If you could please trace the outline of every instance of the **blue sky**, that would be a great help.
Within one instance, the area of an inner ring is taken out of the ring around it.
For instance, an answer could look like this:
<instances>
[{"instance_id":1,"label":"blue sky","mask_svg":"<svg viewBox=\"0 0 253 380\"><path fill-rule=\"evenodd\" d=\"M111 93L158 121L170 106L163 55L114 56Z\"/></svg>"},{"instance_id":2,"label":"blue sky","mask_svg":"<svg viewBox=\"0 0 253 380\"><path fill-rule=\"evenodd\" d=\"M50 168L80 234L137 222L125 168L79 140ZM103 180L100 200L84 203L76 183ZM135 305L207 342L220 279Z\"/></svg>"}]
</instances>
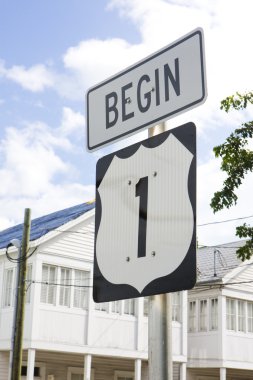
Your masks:
<instances>
[{"instance_id":1,"label":"blue sky","mask_svg":"<svg viewBox=\"0 0 253 380\"><path fill-rule=\"evenodd\" d=\"M101 0L97 1L79 0L24 0L0 0L0 174L1 178L0 195L0 229L6 228L23 220L24 207L30 207L35 217L94 198L95 170L97 159L107 153L147 136L147 131L91 154L86 151L85 92L92 86L179 38L197 27L202 27L205 35L208 98L205 104L169 121L169 126L174 127L189 121L195 122L198 130L198 224L241 217L251 215L248 205L252 190L252 175L248 177L239 193L240 197L237 207L213 215L209 205L212 194L221 185L223 177L219 170L219 162L213 158L212 147L222 141L235 126L252 116L252 110L242 113L225 114L218 109L220 100L236 91L252 91L252 71L253 63L251 21L253 6L252 0L231 1L223 0ZM209 245L236 240L234 233L235 222L198 228L199 243Z\"/></svg>"}]
</instances>

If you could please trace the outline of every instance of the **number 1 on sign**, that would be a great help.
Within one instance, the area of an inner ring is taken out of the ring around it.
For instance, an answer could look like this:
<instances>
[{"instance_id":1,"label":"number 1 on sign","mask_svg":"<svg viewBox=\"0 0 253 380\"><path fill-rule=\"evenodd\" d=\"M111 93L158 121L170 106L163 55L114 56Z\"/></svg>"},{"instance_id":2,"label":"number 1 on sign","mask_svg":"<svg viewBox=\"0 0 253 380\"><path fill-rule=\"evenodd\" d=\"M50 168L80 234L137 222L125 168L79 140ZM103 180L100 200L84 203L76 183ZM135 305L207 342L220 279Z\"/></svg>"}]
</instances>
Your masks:
<instances>
[{"instance_id":1,"label":"number 1 on sign","mask_svg":"<svg viewBox=\"0 0 253 380\"><path fill-rule=\"evenodd\" d=\"M136 185L136 189L135 196L140 198L139 203L139 217L138 238L138 257L145 257L146 255L146 245L147 223L147 217L148 195L148 176L140 178L140 179Z\"/></svg>"}]
</instances>

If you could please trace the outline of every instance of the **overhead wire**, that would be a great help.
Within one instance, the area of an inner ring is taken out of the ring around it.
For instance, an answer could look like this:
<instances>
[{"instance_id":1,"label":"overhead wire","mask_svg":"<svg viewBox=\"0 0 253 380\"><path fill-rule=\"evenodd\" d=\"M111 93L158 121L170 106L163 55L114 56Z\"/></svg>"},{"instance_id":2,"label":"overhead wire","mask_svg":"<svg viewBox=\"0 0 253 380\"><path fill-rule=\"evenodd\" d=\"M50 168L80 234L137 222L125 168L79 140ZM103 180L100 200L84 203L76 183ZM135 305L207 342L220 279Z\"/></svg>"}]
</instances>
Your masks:
<instances>
[{"instance_id":1,"label":"overhead wire","mask_svg":"<svg viewBox=\"0 0 253 380\"><path fill-rule=\"evenodd\" d=\"M36 251L38 247L37 245L34 250L28 255L21 255L21 257L15 258L11 257L9 253L8 252L8 247L6 247L6 256L9 261L13 263L20 263L25 261L29 259Z\"/></svg>"},{"instance_id":2,"label":"overhead wire","mask_svg":"<svg viewBox=\"0 0 253 380\"><path fill-rule=\"evenodd\" d=\"M225 223L239 220L252 218L253 216L253 215L251 215L249 216L241 217L230 219L219 221L209 222L201 224L198 224L197 227L201 227L211 225Z\"/></svg>"},{"instance_id":3,"label":"overhead wire","mask_svg":"<svg viewBox=\"0 0 253 380\"><path fill-rule=\"evenodd\" d=\"M214 283L200 284L196 286L196 290L198 291L202 288L206 289L207 288L213 288L211 289L218 288L222 288L229 285L240 285L244 284L253 283L253 280L249 280L245 281L238 281L222 283L218 282L219 283ZM83 288L93 288L93 285L82 285L70 284L66 284L58 282L39 281L35 280L25 280L25 282L35 284L39 284L51 286L57 286Z\"/></svg>"},{"instance_id":4,"label":"overhead wire","mask_svg":"<svg viewBox=\"0 0 253 380\"><path fill-rule=\"evenodd\" d=\"M51 231L55 231L63 233L83 234L84 235L89 234L93 234L93 231L88 230L88 231L63 230L64 229L58 228L48 228L45 226L43 226L36 229L41 230L45 232L45 234L51 232ZM241 217L229 219L218 221L208 222L196 225L198 226L196 227L202 227L212 225L225 223L234 221L246 219L253 218L253 215L252 215Z\"/></svg>"}]
</instances>

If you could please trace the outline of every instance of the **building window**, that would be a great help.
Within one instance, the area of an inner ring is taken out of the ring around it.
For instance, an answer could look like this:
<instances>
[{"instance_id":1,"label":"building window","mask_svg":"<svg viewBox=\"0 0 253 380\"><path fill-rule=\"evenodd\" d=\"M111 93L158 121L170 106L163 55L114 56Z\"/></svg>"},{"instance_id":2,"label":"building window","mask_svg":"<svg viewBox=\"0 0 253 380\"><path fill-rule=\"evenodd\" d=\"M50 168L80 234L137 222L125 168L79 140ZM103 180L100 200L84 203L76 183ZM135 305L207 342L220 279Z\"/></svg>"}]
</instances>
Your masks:
<instances>
[{"instance_id":1,"label":"building window","mask_svg":"<svg viewBox=\"0 0 253 380\"><path fill-rule=\"evenodd\" d=\"M199 330L202 331L207 331L207 300L200 300L199 311Z\"/></svg>"},{"instance_id":2,"label":"building window","mask_svg":"<svg viewBox=\"0 0 253 380\"><path fill-rule=\"evenodd\" d=\"M84 370L83 368L73 367L68 367L67 376L67 380L83 380L84 376ZM91 375L90 380L94 380L94 369L91 369Z\"/></svg>"},{"instance_id":3,"label":"building window","mask_svg":"<svg viewBox=\"0 0 253 380\"><path fill-rule=\"evenodd\" d=\"M30 303L31 298L32 278L32 265L28 265L27 267L26 282L26 303Z\"/></svg>"},{"instance_id":4,"label":"building window","mask_svg":"<svg viewBox=\"0 0 253 380\"><path fill-rule=\"evenodd\" d=\"M115 371L114 376L114 380L134 380L134 374L133 372L123 371Z\"/></svg>"},{"instance_id":5,"label":"building window","mask_svg":"<svg viewBox=\"0 0 253 380\"><path fill-rule=\"evenodd\" d=\"M88 297L89 291L88 293L89 285L89 272L80 270L75 270L74 273L75 277L74 278L75 283L74 290L74 307L79 308L86 309L87 311L88 307Z\"/></svg>"},{"instance_id":6,"label":"building window","mask_svg":"<svg viewBox=\"0 0 253 380\"><path fill-rule=\"evenodd\" d=\"M4 291L3 306L5 307L9 307L12 305L13 287L14 271L13 267L12 269L7 269L5 270L4 283Z\"/></svg>"},{"instance_id":7,"label":"building window","mask_svg":"<svg viewBox=\"0 0 253 380\"><path fill-rule=\"evenodd\" d=\"M172 321L176 321L179 322L181 321L180 314L181 314L180 299L181 299L180 292L174 292L176 293L172 293Z\"/></svg>"},{"instance_id":8,"label":"building window","mask_svg":"<svg viewBox=\"0 0 253 380\"><path fill-rule=\"evenodd\" d=\"M95 303L95 310L100 311L107 312L108 310L108 303L106 302L102 302L98 303Z\"/></svg>"},{"instance_id":9,"label":"building window","mask_svg":"<svg viewBox=\"0 0 253 380\"><path fill-rule=\"evenodd\" d=\"M143 306L143 312L144 316L148 317L149 303L149 297L144 297L143 302L144 303Z\"/></svg>"},{"instance_id":10,"label":"building window","mask_svg":"<svg viewBox=\"0 0 253 380\"><path fill-rule=\"evenodd\" d=\"M21 371L21 376L27 376L27 366L23 366L22 364ZM36 367L35 365L34 370L34 377L39 377L40 375L40 367Z\"/></svg>"},{"instance_id":11,"label":"building window","mask_svg":"<svg viewBox=\"0 0 253 380\"><path fill-rule=\"evenodd\" d=\"M253 332L253 302L248 302L247 305L247 316L248 328L248 332Z\"/></svg>"},{"instance_id":12,"label":"building window","mask_svg":"<svg viewBox=\"0 0 253 380\"><path fill-rule=\"evenodd\" d=\"M218 299L216 298L210 300L210 330L217 330L218 328Z\"/></svg>"},{"instance_id":13,"label":"building window","mask_svg":"<svg viewBox=\"0 0 253 380\"><path fill-rule=\"evenodd\" d=\"M189 319L188 323L189 327L189 332L195 332L196 330L197 325L196 320L196 301L190 301L189 304Z\"/></svg>"},{"instance_id":14,"label":"building window","mask_svg":"<svg viewBox=\"0 0 253 380\"><path fill-rule=\"evenodd\" d=\"M238 300L238 331L243 332L245 332L245 302L241 300Z\"/></svg>"},{"instance_id":15,"label":"building window","mask_svg":"<svg viewBox=\"0 0 253 380\"><path fill-rule=\"evenodd\" d=\"M120 313L120 305L121 305L120 301L112 301L111 304L111 312L114 313Z\"/></svg>"},{"instance_id":16,"label":"building window","mask_svg":"<svg viewBox=\"0 0 253 380\"><path fill-rule=\"evenodd\" d=\"M60 296L59 303L61 306L65 306L69 307L70 305L70 293L71 287L70 289L71 281L71 270L67 268L61 268L60 271Z\"/></svg>"},{"instance_id":17,"label":"building window","mask_svg":"<svg viewBox=\"0 0 253 380\"><path fill-rule=\"evenodd\" d=\"M133 315L135 314L134 301L134 299L128 299L124 301L124 314Z\"/></svg>"},{"instance_id":18,"label":"building window","mask_svg":"<svg viewBox=\"0 0 253 380\"><path fill-rule=\"evenodd\" d=\"M51 265L43 264L42 269L42 276L41 297L41 302L49 304L55 304L56 290L56 267Z\"/></svg>"},{"instance_id":19,"label":"building window","mask_svg":"<svg viewBox=\"0 0 253 380\"><path fill-rule=\"evenodd\" d=\"M227 329L235 331L236 329L236 315L235 304L235 300L233 299L227 298L226 301L226 319Z\"/></svg>"}]
</instances>

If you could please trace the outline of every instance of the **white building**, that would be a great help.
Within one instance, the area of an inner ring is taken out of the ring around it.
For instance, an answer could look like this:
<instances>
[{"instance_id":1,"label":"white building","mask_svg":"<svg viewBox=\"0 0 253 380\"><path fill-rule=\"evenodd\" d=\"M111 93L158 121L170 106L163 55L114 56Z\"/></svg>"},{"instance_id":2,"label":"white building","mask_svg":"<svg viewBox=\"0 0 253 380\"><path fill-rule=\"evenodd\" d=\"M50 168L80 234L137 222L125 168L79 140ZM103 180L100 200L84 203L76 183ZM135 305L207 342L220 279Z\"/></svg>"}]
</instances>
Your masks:
<instances>
[{"instance_id":1,"label":"white building","mask_svg":"<svg viewBox=\"0 0 253 380\"><path fill-rule=\"evenodd\" d=\"M61 380L148 380L148 336L147 299L138 299L96 304L92 301L92 279L94 232L94 204L86 203L36 219L32 223L27 280L27 289L23 351L22 379ZM242 262L236 258L236 248L244 242L239 242L218 247L199 249L197 254L198 272L198 283L192 291L173 293L173 365L174 373L173 380L246 380L253 379L253 301L252 286L253 280L252 261ZM7 380L12 334L14 295L17 264L9 261L6 256L6 247L12 238L21 239L23 226L21 225L0 232L0 380ZM13 257L17 257L17 252L14 247L8 247L8 253Z\"/></svg>"},{"instance_id":2,"label":"white building","mask_svg":"<svg viewBox=\"0 0 253 380\"><path fill-rule=\"evenodd\" d=\"M253 265L253 261L241 262L236 256L236 250L245 243L241 241L212 248L203 248L198 250L197 259L199 276L197 286L188 293L188 339L187 379L192 380L240 380L253 379Z\"/></svg>"},{"instance_id":3,"label":"white building","mask_svg":"<svg viewBox=\"0 0 253 380\"><path fill-rule=\"evenodd\" d=\"M142 298L98 304L92 302L92 279L94 236L94 203L86 203L36 219L32 223L28 264L23 354L22 379L61 380L143 380L148 378L148 334L147 299ZM8 229L0 233L0 380L7 380L13 320L15 285L17 264L9 261L6 256L6 247L14 237L21 240L23 227L19 225ZM174 380L186 379L187 343L187 292L173 294L173 344ZM8 253L13 257L17 257L17 250L13 247L8 247Z\"/></svg>"}]
</instances>

